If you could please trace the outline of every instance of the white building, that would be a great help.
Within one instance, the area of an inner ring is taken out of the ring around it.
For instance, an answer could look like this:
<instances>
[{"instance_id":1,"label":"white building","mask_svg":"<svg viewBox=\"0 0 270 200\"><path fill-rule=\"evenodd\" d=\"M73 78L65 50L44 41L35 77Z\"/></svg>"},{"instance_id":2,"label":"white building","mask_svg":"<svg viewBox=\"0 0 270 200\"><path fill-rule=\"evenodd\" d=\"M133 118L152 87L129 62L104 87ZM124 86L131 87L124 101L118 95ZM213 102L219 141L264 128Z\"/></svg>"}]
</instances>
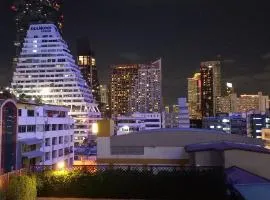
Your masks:
<instances>
[{"instance_id":1,"label":"white building","mask_svg":"<svg viewBox=\"0 0 270 200\"><path fill-rule=\"evenodd\" d=\"M145 130L161 129L162 127L162 123L161 114L159 113L134 113L130 116L118 116L116 121L117 127L117 135L128 134L128 133L137 132Z\"/></svg>"},{"instance_id":2,"label":"white building","mask_svg":"<svg viewBox=\"0 0 270 200\"><path fill-rule=\"evenodd\" d=\"M189 111L188 107L187 100L186 98L178 98L179 114L179 128L190 128Z\"/></svg>"},{"instance_id":3,"label":"white building","mask_svg":"<svg viewBox=\"0 0 270 200\"><path fill-rule=\"evenodd\" d=\"M12 87L16 95L24 94L31 97L31 98L40 97L44 103L67 106L71 109L69 113L75 120L75 135L74 139L76 143L81 143L92 135L91 128L93 122L94 122L100 117L100 113L94 101L91 91L84 80L79 68L75 63L66 43L63 39L56 26L52 24L34 24L30 26L25 39L23 45L13 77Z\"/></svg>"},{"instance_id":4,"label":"white building","mask_svg":"<svg viewBox=\"0 0 270 200\"><path fill-rule=\"evenodd\" d=\"M68 114L70 108L50 105L40 105L25 103L17 103L18 113L18 131L17 138L18 142L17 151L17 161L18 165L17 168L25 167L29 165L46 165L53 166L60 162L65 162L65 166L73 166L74 152L73 150L74 146L74 121Z\"/></svg>"}]
</instances>

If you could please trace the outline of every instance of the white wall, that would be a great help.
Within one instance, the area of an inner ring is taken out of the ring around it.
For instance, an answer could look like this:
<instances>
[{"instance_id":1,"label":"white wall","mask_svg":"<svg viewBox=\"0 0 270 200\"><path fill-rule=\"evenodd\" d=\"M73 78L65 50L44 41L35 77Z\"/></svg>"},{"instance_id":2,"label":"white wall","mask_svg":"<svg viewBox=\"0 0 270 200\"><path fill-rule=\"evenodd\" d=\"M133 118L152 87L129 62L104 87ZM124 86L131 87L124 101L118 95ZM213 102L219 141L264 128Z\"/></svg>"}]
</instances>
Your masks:
<instances>
[{"instance_id":1,"label":"white wall","mask_svg":"<svg viewBox=\"0 0 270 200\"><path fill-rule=\"evenodd\" d=\"M193 155L195 155L195 165L200 166L223 166L223 157L222 152L210 151L204 151L200 152L197 152Z\"/></svg>"},{"instance_id":2,"label":"white wall","mask_svg":"<svg viewBox=\"0 0 270 200\"><path fill-rule=\"evenodd\" d=\"M225 168L227 168L233 166L237 166L257 175L270 179L270 154L259 153L255 152L236 150L228 150L224 152L225 164Z\"/></svg>"}]
</instances>

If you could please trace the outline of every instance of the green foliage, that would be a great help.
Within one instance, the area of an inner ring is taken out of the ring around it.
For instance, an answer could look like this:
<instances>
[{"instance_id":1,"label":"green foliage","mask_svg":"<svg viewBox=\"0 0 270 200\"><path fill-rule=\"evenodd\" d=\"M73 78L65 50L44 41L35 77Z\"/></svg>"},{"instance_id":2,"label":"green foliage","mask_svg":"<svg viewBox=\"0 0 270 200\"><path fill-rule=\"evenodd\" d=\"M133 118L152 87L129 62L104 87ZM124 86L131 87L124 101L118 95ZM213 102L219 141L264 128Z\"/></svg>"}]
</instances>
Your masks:
<instances>
[{"instance_id":1,"label":"green foliage","mask_svg":"<svg viewBox=\"0 0 270 200\"><path fill-rule=\"evenodd\" d=\"M36 179L35 177L25 176L13 176L15 177L11 177L10 183L8 187L7 195L7 199L10 200L36 200L37 193L36 184Z\"/></svg>"},{"instance_id":2,"label":"green foliage","mask_svg":"<svg viewBox=\"0 0 270 200\"><path fill-rule=\"evenodd\" d=\"M4 191L0 190L0 200L6 200L6 193Z\"/></svg>"},{"instance_id":3,"label":"green foliage","mask_svg":"<svg viewBox=\"0 0 270 200\"><path fill-rule=\"evenodd\" d=\"M145 199L179 199L180 197L184 199L222 199L225 197L226 189L222 170L215 171L208 170L202 171L190 170L153 172L148 170L114 170L116 169L99 172L76 171L63 173L47 172L37 175L38 189L38 196L43 197L66 197L89 198L102 198Z\"/></svg>"}]
</instances>

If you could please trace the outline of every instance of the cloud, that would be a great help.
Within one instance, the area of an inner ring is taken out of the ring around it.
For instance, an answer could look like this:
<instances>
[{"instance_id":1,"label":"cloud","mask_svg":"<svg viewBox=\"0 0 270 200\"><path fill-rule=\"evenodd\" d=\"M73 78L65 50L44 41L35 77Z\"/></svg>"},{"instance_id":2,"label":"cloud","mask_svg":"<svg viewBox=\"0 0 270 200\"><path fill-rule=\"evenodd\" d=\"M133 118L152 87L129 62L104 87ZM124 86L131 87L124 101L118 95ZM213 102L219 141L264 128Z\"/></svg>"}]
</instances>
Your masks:
<instances>
[{"instance_id":1,"label":"cloud","mask_svg":"<svg viewBox=\"0 0 270 200\"><path fill-rule=\"evenodd\" d=\"M270 52L268 52L262 55L261 56L262 59L266 60L270 59Z\"/></svg>"},{"instance_id":2,"label":"cloud","mask_svg":"<svg viewBox=\"0 0 270 200\"><path fill-rule=\"evenodd\" d=\"M270 72L262 72L264 73L259 73L254 75L253 77L258 80L261 81L270 81Z\"/></svg>"},{"instance_id":3,"label":"cloud","mask_svg":"<svg viewBox=\"0 0 270 200\"><path fill-rule=\"evenodd\" d=\"M225 63L231 64L237 62L233 59L226 59L222 61Z\"/></svg>"},{"instance_id":4,"label":"cloud","mask_svg":"<svg viewBox=\"0 0 270 200\"><path fill-rule=\"evenodd\" d=\"M142 57L138 54L134 52L122 52L121 54L120 52L120 57L131 61L138 61L142 59Z\"/></svg>"}]
</instances>

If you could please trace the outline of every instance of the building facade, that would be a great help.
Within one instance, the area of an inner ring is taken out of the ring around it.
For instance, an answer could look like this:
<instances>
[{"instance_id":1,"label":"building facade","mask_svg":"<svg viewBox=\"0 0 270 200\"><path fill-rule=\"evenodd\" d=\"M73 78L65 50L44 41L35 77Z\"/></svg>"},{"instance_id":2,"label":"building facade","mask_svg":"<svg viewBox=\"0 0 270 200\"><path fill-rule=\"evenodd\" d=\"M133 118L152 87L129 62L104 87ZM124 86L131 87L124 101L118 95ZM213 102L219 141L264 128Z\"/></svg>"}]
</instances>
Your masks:
<instances>
[{"instance_id":1,"label":"building facade","mask_svg":"<svg viewBox=\"0 0 270 200\"><path fill-rule=\"evenodd\" d=\"M189 109L188 108L187 99L185 98L178 98L179 114L179 128L190 128Z\"/></svg>"},{"instance_id":2,"label":"building facade","mask_svg":"<svg viewBox=\"0 0 270 200\"><path fill-rule=\"evenodd\" d=\"M201 102L202 116L205 117L215 116L216 112L216 98L220 96L221 96L221 62L219 61L208 61L206 62L201 62L200 70L201 76L201 94L202 94L201 98Z\"/></svg>"},{"instance_id":3,"label":"building facade","mask_svg":"<svg viewBox=\"0 0 270 200\"><path fill-rule=\"evenodd\" d=\"M136 89L132 91L131 108L132 112L139 112L144 113L159 112L159 114L162 110L162 64L161 59L158 60L150 64L140 64L138 70L138 74L134 89Z\"/></svg>"},{"instance_id":4,"label":"building facade","mask_svg":"<svg viewBox=\"0 0 270 200\"><path fill-rule=\"evenodd\" d=\"M120 65L116 65L111 67L111 86L110 90L111 102L111 110L113 116L130 114L136 112L144 113L155 112L162 112L162 72L161 59L156 61L149 64L140 64Z\"/></svg>"},{"instance_id":5,"label":"building facade","mask_svg":"<svg viewBox=\"0 0 270 200\"><path fill-rule=\"evenodd\" d=\"M132 91L134 91L135 85L136 80L138 75L138 65L136 64L134 65L115 65L111 67L111 75L110 94L111 98L110 100L111 108L112 116L123 115L127 114L133 111L130 110L130 103L132 96Z\"/></svg>"},{"instance_id":6,"label":"building facade","mask_svg":"<svg viewBox=\"0 0 270 200\"><path fill-rule=\"evenodd\" d=\"M238 106L237 103L238 99L237 98L237 94L233 93L231 94L226 95L228 96L224 96L216 97L216 113L233 113L238 111L237 106Z\"/></svg>"},{"instance_id":7,"label":"building facade","mask_svg":"<svg viewBox=\"0 0 270 200\"><path fill-rule=\"evenodd\" d=\"M96 103L98 104L100 109L101 98L100 95L100 86L98 77L98 73L96 64L96 60L93 52L90 47L90 43L87 37L84 37L77 39L77 63L80 68L81 72L89 87L92 92L94 98Z\"/></svg>"},{"instance_id":8,"label":"building facade","mask_svg":"<svg viewBox=\"0 0 270 200\"><path fill-rule=\"evenodd\" d=\"M192 78L188 78L188 102L190 117L190 119L200 119L202 118L201 105L201 74L196 72Z\"/></svg>"},{"instance_id":9,"label":"building facade","mask_svg":"<svg viewBox=\"0 0 270 200\"><path fill-rule=\"evenodd\" d=\"M162 120L162 115L159 113L133 113L132 115L128 116L118 116L116 122L117 131L117 135L129 134L130 133L135 132L139 132L145 130L149 130L160 129L163 127Z\"/></svg>"},{"instance_id":10,"label":"building facade","mask_svg":"<svg viewBox=\"0 0 270 200\"><path fill-rule=\"evenodd\" d=\"M16 156L17 136L18 118L17 114L18 110L17 109L16 102L10 99L6 100L0 100L0 128L1 126L0 133L0 174L3 173L9 172L16 169Z\"/></svg>"},{"instance_id":11,"label":"building facade","mask_svg":"<svg viewBox=\"0 0 270 200\"><path fill-rule=\"evenodd\" d=\"M74 155L74 121L68 114L70 108L50 105L40 105L21 102L17 103L18 111L18 135L17 158L17 169L26 168L32 165L46 165L56 167L57 163L61 162L65 162L65 166L68 167L73 165Z\"/></svg>"},{"instance_id":12,"label":"building facade","mask_svg":"<svg viewBox=\"0 0 270 200\"><path fill-rule=\"evenodd\" d=\"M110 118L111 114L110 113L110 106L109 93L109 89L107 85L100 85L100 98L101 96L100 105L100 111L101 113L103 118Z\"/></svg>"},{"instance_id":13,"label":"building facade","mask_svg":"<svg viewBox=\"0 0 270 200\"><path fill-rule=\"evenodd\" d=\"M179 126L179 105L173 105L169 106L165 106L164 117L165 124L165 128L178 128Z\"/></svg>"},{"instance_id":14,"label":"building facade","mask_svg":"<svg viewBox=\"0 0 270 200\"><path fill-rule=\"evenodd\" d=\"M266 96L261 93L263 92L258 92L258 94L256 95L249 95L245 94L241 95L240 96L238 99L238 112L247 112L251 111L266 112L269 110L269 96Z\"/></svg>"},{"instance_id":15,"label":"building facade","mask_svg":"<svg viewBox=\"0 0 270 200\"><path fill-rule=\"evenodd\" d=\"M254 112L252 113L248 113L247 116L247 134L249 137L258 138L262 138L262 132L263 128L270 128L270 117L269 113L259 113Z\"/></svg>"},{"instance_id":16,"label":"building facade","mask_svg":"<svg viewBox=\"0 0 270 200\"><path fill-rule=\"evenodd\" d=\"M100 113L98 108L94 101L92 94L72 56L67 45L63 39L56 26L52 24L36 24L29 27L15 71L13 76L12 87L13 92L19 97L21 95L25 95L31 98L40 98L45 103L56 105L63 105L71 108L69 113L75 120L75 141L77 145L88 139L92 135L92 125L96 120L100 118Z\"/></svg>"}]
</instances>

